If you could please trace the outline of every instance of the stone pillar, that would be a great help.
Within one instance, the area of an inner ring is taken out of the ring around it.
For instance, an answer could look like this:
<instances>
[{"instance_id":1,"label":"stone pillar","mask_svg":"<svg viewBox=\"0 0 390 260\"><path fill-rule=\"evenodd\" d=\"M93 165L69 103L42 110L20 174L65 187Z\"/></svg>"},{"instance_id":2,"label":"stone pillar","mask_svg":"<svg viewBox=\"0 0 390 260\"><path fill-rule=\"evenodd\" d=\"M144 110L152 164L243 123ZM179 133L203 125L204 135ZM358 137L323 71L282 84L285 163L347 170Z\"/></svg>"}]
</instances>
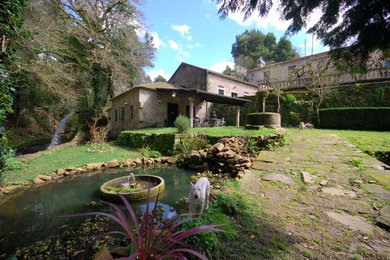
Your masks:
<instances>
[{"instance_id":1,"label":"stone pillar","mask_svg":"<svg viewBox=\"0 0 390 260\"><path fill-rule=\"evenodd\" d=\"M236 126L239 127L240 125L240 106L236 106L237 110L236 117Z\"/></svg>"},{"instance_id":2,"label":"stone pillar","mask_svg":"<svg viewBox=\"0 0 390 260\"><path fill-rule=\"evenodd\" d=\"M188 98L189 102L190 102L189 106L190 112L190 127L193 128L194 117L193 115L194 103L194 99L192 98Z\"/></svg>"}]
</instances>

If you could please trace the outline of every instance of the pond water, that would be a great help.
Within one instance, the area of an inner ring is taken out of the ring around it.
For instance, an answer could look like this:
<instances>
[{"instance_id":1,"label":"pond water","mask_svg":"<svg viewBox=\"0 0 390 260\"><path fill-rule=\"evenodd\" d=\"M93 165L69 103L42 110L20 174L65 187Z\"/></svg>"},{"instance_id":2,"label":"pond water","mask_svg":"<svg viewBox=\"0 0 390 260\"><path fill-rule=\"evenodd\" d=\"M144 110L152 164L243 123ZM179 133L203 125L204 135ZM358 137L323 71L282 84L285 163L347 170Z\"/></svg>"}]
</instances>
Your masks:
<instances>
[{"instance_id":1,"label":"pond water","mask_svg":"<svg viewBox=\"0 0 390 260\"><path fill-rule=\"evenodd\" d=\"M16 247L28 246L34 242L62 232L60 227L65 225L76 226L80 224L85 218L80 217L70 218L59 218L58 216L64 215L106 210L108 206L102 206L98 208L87 205L92 201L100 201L99 189L101 184L111 179L123 176L128 176L131 171L135 174L151 174L163 177L166 184L164 195L159 201L170 206L174 206L174 201L188 195L189 191L189 178L194 172L184 170L176 168L144 168L131 170L125 169L112 169L102 172L94 172L88 173L78 176L67 177L51 183L13 195L3 201L0 205L0 257L5 253L11 253L15 251ZM139 203L131 204L136 211L144 208L145 202Z\"/></svg>"}]
</instances>

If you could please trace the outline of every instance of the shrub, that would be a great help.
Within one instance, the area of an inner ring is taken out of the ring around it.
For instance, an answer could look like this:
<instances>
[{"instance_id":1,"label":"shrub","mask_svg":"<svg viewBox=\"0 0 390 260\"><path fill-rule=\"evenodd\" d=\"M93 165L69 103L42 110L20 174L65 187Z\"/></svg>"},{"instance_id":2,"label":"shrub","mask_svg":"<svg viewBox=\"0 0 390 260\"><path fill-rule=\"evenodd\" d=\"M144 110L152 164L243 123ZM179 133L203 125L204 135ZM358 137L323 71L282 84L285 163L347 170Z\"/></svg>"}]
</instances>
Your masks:
<instances>
[{"instance_id":1,"label":"shrub","mask_svg":"<svg viewBox=\"0 0 390 260\"><path fill-rule=\"evenodd\" d=\"M339 108L321 109L320 112L321 124L320 128L339 129L367 130L390 130L390 107L366 107L360 108L356 107L354 108Z\"/></svg>"},{"instance_id":2,"label":"shrub","mask_svg":"<svg viewBox=\"0 0 390 260\"><path fill-rule=\"evenodd\" d=\"M114 221L122 227L123 231L111 231L101 235L92 242L95 242L106 235L120 234L129 238L134 251L129 257L129 259L156 259L169 258L186 259L182 253L188 253L203 259L207 258L199 252L201 250L184 241L189 237L204 232L225 232L217 227L221 224L197 226L187 230L179 230L183 224L194 219L190 218L181 220L182 217L189 214L181 214L174 217L170 220L161 222L157 221L158 217L157 203L158 195L156 199L153 210L150 210L149 201L150 197L148 193L148 199L145 212L143 214L141 223L139 223L134 211L129 203L124 196L119 195L123 202L131 218L129 222L120 207L112 203L104 202L111 207L115 215L102 212L94 212L63 216L63 217L92 216L98 215L107 217ZM130 225L131 221L134 225Z\"/></svg>"},{"instance_id":3,"label":"shrub","mask_svg":"<svg viewBox=\"0 0 390 260\"><path fill-rule=\"evenodd\" d=\"M186 133L188 130L190 126L190 122L189 118L185 117L186 116L179 115L174 122L175 127L177 128L179 133Z\"/></svg>"},{"instance_id":4,"label":"shrub","mask_svg":"<svg viewBox=\"0 0 390 260\"><path fill-rule=\"evenodd\" d=\"M176 152L179 154L191 154L189 153L193 150L197 150L204 149L207 144L207 140L203 137L186 137L182 139L181 138L180 144L179 142L176 146Z\"/></svg>"},{"instance_id":5,"label":"shrub","mask_svg":"<svg viewBox=\"0 0 390 260\"><path fill-rule=\"evenodd\" d=\"M146 146L146 147L138 149L138 151L142 157L150 157L154 158L161 157L161 153L158 151L153 150L148 146Z\"/></svg>"}]
</instances>

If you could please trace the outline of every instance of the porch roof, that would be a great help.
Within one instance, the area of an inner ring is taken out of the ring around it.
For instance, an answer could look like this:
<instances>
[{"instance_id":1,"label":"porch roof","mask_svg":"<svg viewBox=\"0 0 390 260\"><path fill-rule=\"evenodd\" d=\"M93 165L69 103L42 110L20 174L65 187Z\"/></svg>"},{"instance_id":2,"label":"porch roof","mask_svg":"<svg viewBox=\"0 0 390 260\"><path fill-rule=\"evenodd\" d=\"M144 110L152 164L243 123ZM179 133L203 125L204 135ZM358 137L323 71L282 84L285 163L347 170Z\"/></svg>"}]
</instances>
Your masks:
<instances>
[{"instance_id":1,"label":"porch roof","mask_svg":"<svg viewBox=\"0 0 390 260\"><path fill-rule=\"evenodd\" d=\"M162 88L156 88L157 92L160 93L164 93L171 94L174 92L180 95L180 97L188 97L197 98L201 100L205 100L205 101L214 103L231 105L242 106L247 103L252 101L240 98L234 97L230 97L217 94L204 91L195 89L190 89L174 86L176 87L172 89Z\"/></svg>"}]
</instances>

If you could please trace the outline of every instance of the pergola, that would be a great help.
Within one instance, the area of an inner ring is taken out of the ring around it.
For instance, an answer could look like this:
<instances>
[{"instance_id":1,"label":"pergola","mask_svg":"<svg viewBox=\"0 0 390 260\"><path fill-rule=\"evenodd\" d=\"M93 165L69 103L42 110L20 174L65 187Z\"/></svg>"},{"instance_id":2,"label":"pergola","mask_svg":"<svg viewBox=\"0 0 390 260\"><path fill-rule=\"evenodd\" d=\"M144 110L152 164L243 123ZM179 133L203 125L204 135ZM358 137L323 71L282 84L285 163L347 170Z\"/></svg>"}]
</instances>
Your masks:
<instances>
[{"instance_id":1,"label":"pergola","mask_svg":"<svg viewBox=\"0 0 390 260\"><path fill-rule=\"evenodd\" d=\"M194 103L195 99L203 100L209 102L220 104L224 104L236 106L237 110L236 117L236 126L239 126L240 118L240 107L249 102L252 101L235 97L230 97L212 93L205 91L194 89L189 89L175 86L174 88L156 88L157 94L162 94L174 96L181 98L188 98L190 105L190 111L193 111ZM190 127L193 127L193 122L194 120L193 113L190 113Z\"/></svg>"}]
</instances>

